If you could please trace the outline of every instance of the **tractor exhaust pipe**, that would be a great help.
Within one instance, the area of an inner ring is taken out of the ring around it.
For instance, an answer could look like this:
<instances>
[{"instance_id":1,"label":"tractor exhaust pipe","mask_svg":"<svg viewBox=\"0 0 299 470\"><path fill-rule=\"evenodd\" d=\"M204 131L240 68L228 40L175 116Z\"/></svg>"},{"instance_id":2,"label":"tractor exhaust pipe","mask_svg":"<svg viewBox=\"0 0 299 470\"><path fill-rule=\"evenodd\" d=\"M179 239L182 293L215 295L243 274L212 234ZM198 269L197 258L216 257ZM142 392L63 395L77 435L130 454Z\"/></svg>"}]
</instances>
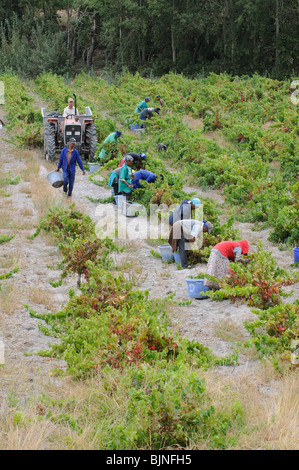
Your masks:
<instances>
[{"instance_id":1,"label":"tractor exhaust pipe","mask_svg":"<svg viewBox=\"0 0 299 470\"><path fill-rule=\"evenodd\" d=\"M76 94L73 93L75 104L75 115L77 115L77 111L76 98Z\"/></svg>"}]
</instances>

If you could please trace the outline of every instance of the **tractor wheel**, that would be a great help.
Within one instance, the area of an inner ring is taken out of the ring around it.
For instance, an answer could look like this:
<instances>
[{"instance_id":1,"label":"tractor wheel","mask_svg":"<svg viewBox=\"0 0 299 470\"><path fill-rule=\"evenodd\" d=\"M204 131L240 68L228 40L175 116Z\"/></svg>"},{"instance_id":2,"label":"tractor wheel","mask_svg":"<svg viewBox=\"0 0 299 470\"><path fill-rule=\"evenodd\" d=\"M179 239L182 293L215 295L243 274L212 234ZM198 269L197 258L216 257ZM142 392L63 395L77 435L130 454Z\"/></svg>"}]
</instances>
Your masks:
<instances>
[{"instance_id":1,"label":"tractor wheel","mask_svg":"<svg viewBox=\"0 0 299 470\"><path fill-rule=\"evenodd\" d=\"M49 123L45 125L44 138L44 156L47 161L54 160L56 151L56 147L55 142L56 141L55 136L55 128L51 123L50 125Z\"/></svg>"},{"instance_id":2,"label":"tractor wheel","mask_svg":"<svg viewBox=\"0 0 299 470\"><path fill-rule=\"evenodd\" d=\"M98 142L96 130L96 126L93 124L91 124L87 127L86 132L86 145L89 149L89 161L92 162L96 151Z\"/></svg>"}]
</instances>

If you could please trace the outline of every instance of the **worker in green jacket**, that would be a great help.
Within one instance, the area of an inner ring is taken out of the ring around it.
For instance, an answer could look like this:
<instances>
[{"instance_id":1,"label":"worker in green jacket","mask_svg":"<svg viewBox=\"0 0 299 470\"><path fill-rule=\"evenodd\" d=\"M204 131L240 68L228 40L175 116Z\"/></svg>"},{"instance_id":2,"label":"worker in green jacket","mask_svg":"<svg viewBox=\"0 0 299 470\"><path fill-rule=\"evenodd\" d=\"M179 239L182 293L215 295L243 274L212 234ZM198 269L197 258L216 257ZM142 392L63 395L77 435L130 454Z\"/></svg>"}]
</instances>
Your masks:
<instances>
[{"instance_id":1,"label":"worker in green jacket","mask_svg":"<svg viewBox=\"0 0 299 470\"><path fill-rule=\"evenodd\" d=\"M145 97L145 99L139 103L135 111L136 112L140 114L144 109L148 108L148 103L150 100L150 98L149 97Z\"/></svg>"},{"instance_id":2,"label":"worker in green jacket","mask_svg":"<svg viewBox=\"0 0 299 470\"><path fill-rule=\"evenodd\" d=\"M131 166L133 165L134 161L133 157L131 155L127 155L125 158L125 162L122 166L119 175L119 183L118 190L119 194L122 194L125 199L129 201L133 187L133 186L131 182L132 178L132 171Z\"/></svg>"},{"instance_id":3,"label":"worker in green jacket","mask_svg":"<svg viewBox=\"0 0 299 470\"><path fill-rule=\"evenodd\" d=\"M118 139L121 135L122 133L119 131L117 131L112 133L107 136L103 143L103 146L105 146L105 144L114 143L115 146L116 144ZM98 157L101 160L105 158L108 154L105 149L106 148L102 147L101 151Z\"/></svg>"}]
</instances>

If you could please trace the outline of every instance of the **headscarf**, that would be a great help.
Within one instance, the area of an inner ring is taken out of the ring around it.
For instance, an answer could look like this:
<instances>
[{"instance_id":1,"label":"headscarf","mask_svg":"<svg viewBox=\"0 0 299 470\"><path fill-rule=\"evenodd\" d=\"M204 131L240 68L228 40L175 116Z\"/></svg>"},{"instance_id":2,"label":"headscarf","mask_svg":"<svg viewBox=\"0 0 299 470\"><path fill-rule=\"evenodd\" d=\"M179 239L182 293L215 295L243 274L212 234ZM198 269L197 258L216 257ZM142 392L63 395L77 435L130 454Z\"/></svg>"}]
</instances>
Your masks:
<instances>
[{"instance_id":1,"label":"headscarf","mask_svg":"<svg viewBox=\"0 0 299 470\"><path fill-rule=\"evenodd\" d=\"M242 254L246 255L247 253L248 255L249 249L249 245L247 241L248 240L243 240L239 242L241 246L242 250Z\"/></svg>"},{"instance_id":2,"label":"headscarf","mask_svg":"<svg viewBox=\"0 0 299 470\"><path fill-rule=\"evenodd\" d=\"M199 207L201 202L198 198L195 198L191 200L191 202L195 207Z\"/></svg>"},{"instance_id":3,"label":"headscarf","mask_svg":"<svg viewBox=\"0 0 299 470\"><path fill-rule=\"evenodd\" d=\"M203 220L203 222L204 226L208 229L207 230L209 234L210 232L213 228L213 224L211 222Z\"/></svg>"}]
</instances>

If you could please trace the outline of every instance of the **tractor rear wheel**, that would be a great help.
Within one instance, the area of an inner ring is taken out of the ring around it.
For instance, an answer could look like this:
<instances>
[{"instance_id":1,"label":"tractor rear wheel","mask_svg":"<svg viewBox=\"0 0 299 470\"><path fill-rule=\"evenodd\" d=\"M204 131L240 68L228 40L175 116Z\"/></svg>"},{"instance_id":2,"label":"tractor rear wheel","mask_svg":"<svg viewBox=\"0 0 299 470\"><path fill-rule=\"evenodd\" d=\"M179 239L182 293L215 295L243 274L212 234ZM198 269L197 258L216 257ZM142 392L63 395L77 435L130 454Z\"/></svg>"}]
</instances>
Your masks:
<instances>
[{"instance_id":1,"label":"tractor rear wheel","mask_svg":"<svg viewBox=\"0 0 299 470\"><path fill-rule=\"evenodd\" d=\"M44 156L47 161L54 160L55 156L56 150L55 128L53 124L48 123L45 125L44 136Z\"/></svg>"},{"instance_id":2,"label":"tractor rear wheel","mask_svg":"<svg viewBox=\"0 0 299 470\"><path fill-rule=\"evenodd\" d=\"M94 160L94 156L96 151L98 142L96 130L96 126L94 124L90 124L86 129L86 145L89 149L89 162L91 162Z\"/></svg>"}]
</instances>

